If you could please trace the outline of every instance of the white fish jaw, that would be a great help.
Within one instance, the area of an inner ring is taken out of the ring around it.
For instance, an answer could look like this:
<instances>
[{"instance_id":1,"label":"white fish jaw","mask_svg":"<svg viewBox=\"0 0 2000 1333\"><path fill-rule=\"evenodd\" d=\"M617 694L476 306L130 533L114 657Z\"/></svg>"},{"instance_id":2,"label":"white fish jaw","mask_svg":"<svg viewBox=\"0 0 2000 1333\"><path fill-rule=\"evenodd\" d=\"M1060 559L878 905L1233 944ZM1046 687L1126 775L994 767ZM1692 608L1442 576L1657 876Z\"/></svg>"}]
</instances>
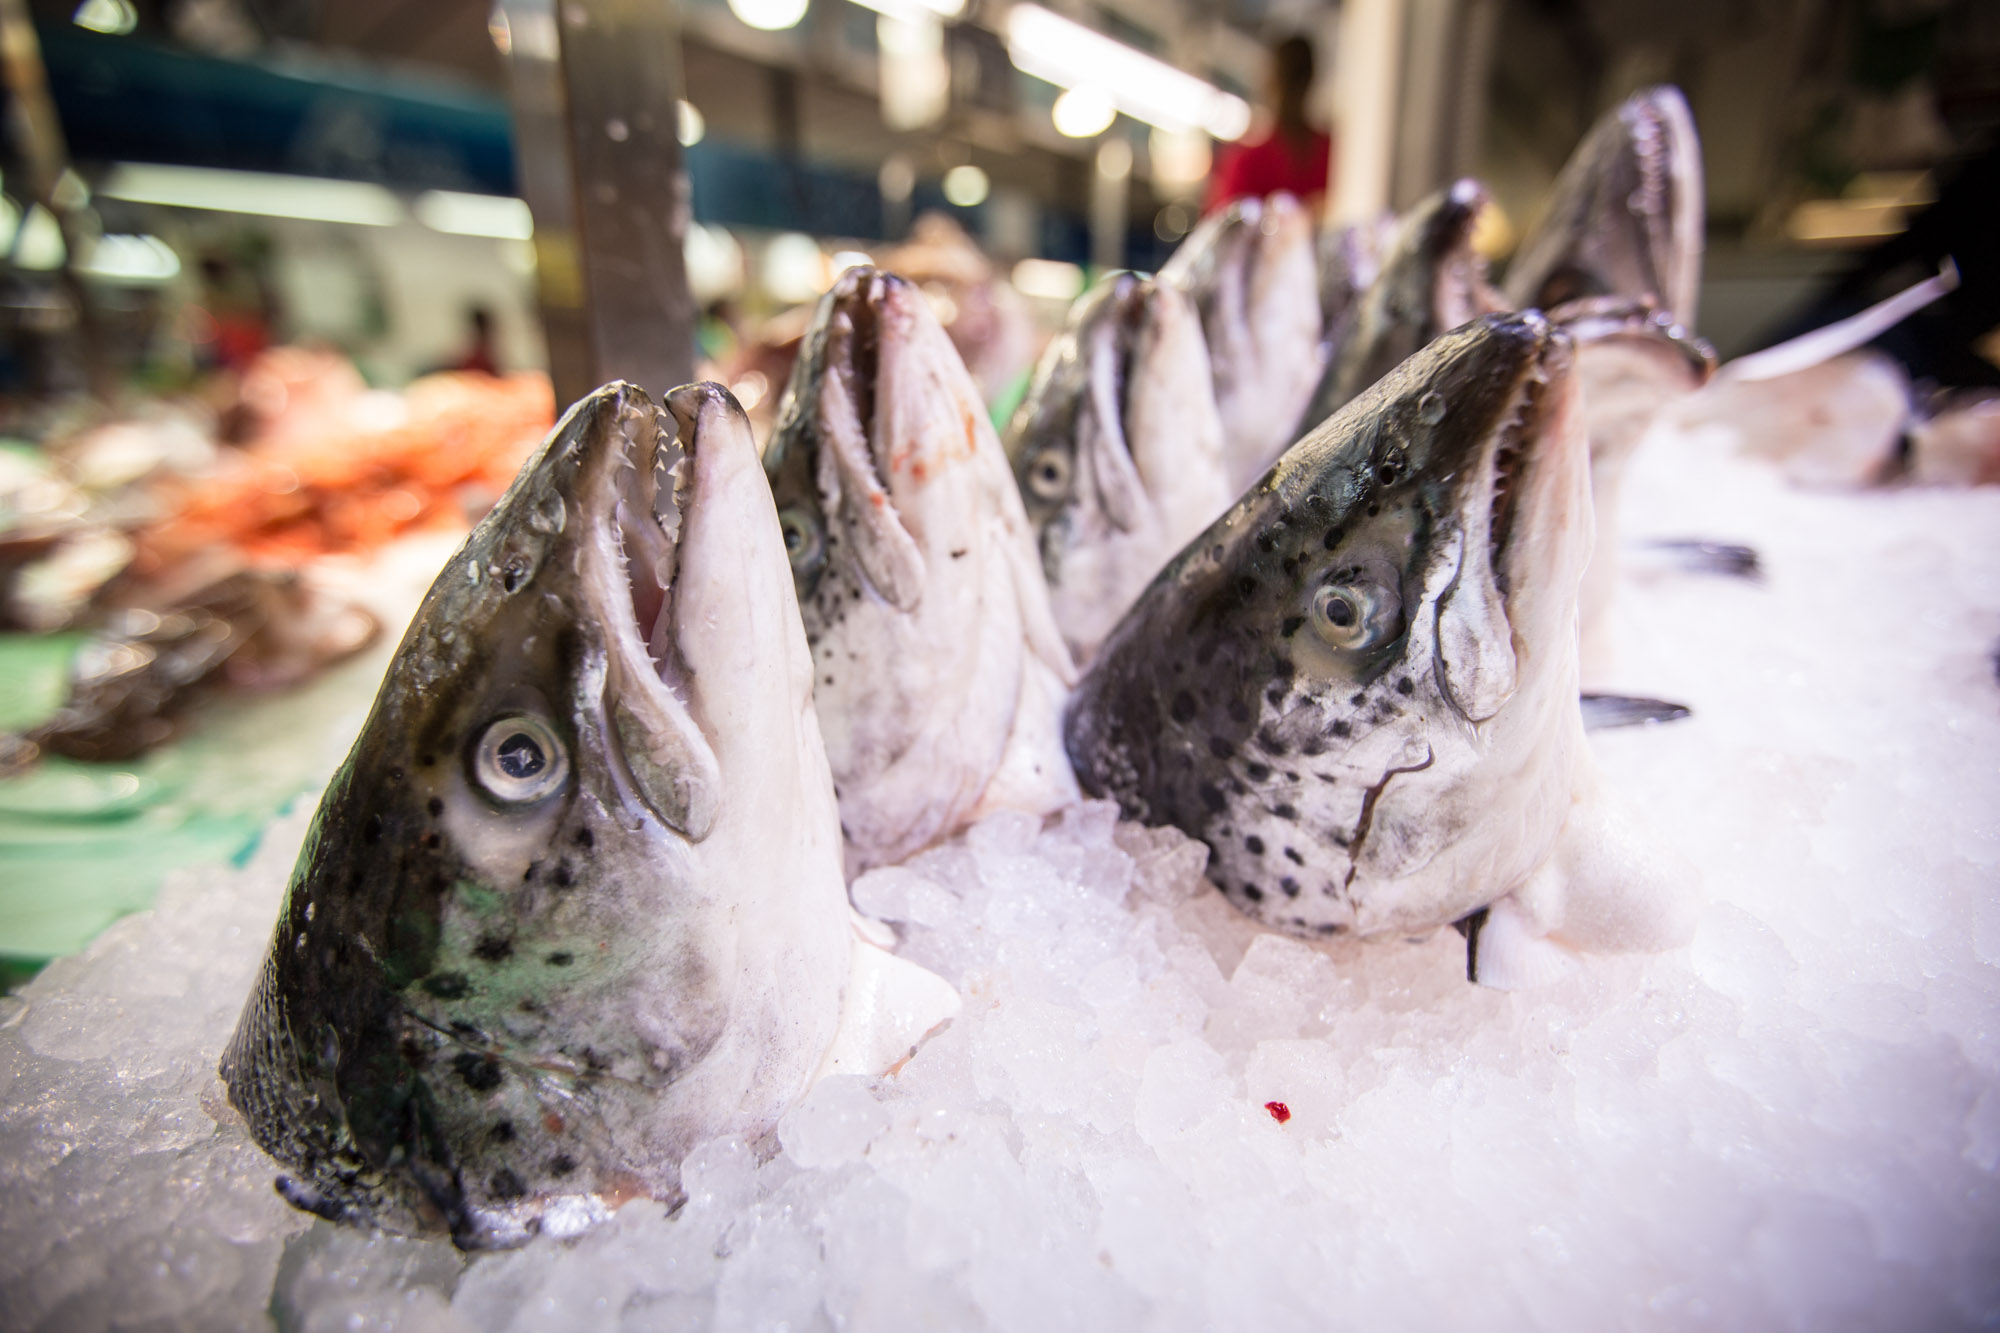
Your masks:
<instances>
[{"instance_id":1,"label":"white fish jaw","mask_svg":"<svg viewBox=\"0 0 2000 1333\"><path fill-rule=\"evenodd\" d=\"M823 335L791 385L789 414L774 436L773 467L807 466L785 452L810 449L811 494L786 501L815 508L832 540L803 607L815 660L815 687L852 867L890 863L954 831L971 817L1002 770L1044 775L1010 799L1049 809L1073 790L1066 762L1044 736L1053 723L1027 717L1024 708L1053 712L1044 690L1023 680L1039 669L1066 686L1074 671L1055 625L1016 485L980 399L957 353L915 287L872 270L856 268L829 293L819 319Z\"/></svg>"}]
</instances>

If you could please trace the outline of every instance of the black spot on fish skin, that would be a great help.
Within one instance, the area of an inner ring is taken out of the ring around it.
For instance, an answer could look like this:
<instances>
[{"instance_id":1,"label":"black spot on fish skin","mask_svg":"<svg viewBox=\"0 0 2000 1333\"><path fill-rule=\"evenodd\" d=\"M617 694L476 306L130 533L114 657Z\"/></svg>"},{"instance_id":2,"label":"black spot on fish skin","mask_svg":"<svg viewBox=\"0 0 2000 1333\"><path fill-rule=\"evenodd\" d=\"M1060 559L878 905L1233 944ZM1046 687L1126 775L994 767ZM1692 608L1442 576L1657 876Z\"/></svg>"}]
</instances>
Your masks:
<instances>
[{"instance_id":1,"label":"black spot on fish skin","mask_svg":"<svg viewBox=\"0 0 2000 1333\"><path fill-rule=\"evenodd\" d=\"M1252 780L1261 782L1269 777L1272 771L1269 766L1256 761L1252 761L1245 764L1245 772Z\"/></svg>"},{"instance_id":2,"label":"black spot on fish skin","mask_svg":"<svg viewBox=\"0 0 2000 1333\"><path fill-rule=\"evenodd\" d=\"M1323 922L1313 927L1318 934L1329 936L1341 933L1345 930L1344 924L1335 922Z\"/></svg>"},{"instance_id":3,"label":"black spot on fish skin","mask_svg":"<svg viewBox=\"0 0 2000 1333\"><path fill-rule=\"evenodd\" d=\"M512 1142L516 1137L516 1130L511 1120L504 1119L495 1123L490 1130L491 1137L500 1142Z\"/></svg>"},{"instance_id":4,"label":"black spot on fish skin","mask_svg":"<svg viewBox=\"0 0 2000 1333\"><path fill-rule=\"evenodd\" d=\"M1276 817L1288 821L1296 821L1298 817L1297 809L1288 803L1281 803L1271 808L1271 813Z\"/></svg>"},{"instance_id":5,"label":"black spot on fish skin","mask_svg":"<svg viewBox=\"0 0 2000 1333\"><path fill-rule=\"evenodd\" d=\"M441 798L433 796L426 803L427 812L433 818L441 816L444 810L444 803Z\"/></svg>"},{"instance_id":6,"label":"black spot on fish skin","mask_svg":"<svg viewBox=\"0 0 2000 1333\"><path fill-rule=\"evenodd\" d=\"M1283 849L1283 853L1286 858L1295 864L1301 866L1305 864L1303 857L1291 846L1288 846Z\"/></svg>"},{"instance_id":7,"label":"black spot on fish skin","mask_svg":"<svg viewBox=\"0 0 2000 1333\"><path fill-rule=\"evenodd\" d=\"M1413 682L1406 677L1398 681L1396 688L1399 693L1405 696L1413 696L1415 689Z\"/></svg>"},{"instance_id":8,"label":"black spot on fish skin","mask_svg":"<svg viewBox=\"0 0 2000 1333\"><path fill-rule=\"evenodd\" d=\"M426 754L419 756L417 762L419 767L428 768L434 766L436 761L433 755Z\"/></svg>"},{"instance_id":9,"label":"black spot on fish skin","mask_svg":"<svg viewBox=\"0 0 2000 1333\"><path fill-rule=\"evenodd\" d=\"M1210 810L1218 812L1226 807L1226 799L1222 792L1212 783L1202 783L1198 789L1198 794Z\"/></svg>"},{"instance_id":10,"label":"black spot on fish skin","mask_svg":"<svg viewBox=\"0 0 2000 1333\"><path fill-rule=\"evenodd\" d=\"M1364 703L1366 699L1365 693L1361 692L1357 692L1351 696L1349 701L1350 705L1358 707Z\"/></svg>"},{"instance_id":11,"label":"black spot on fish skin","mask_svg":"<svg viewBox=\"0 0 2000 1333\"><path fill-rule=\"evenodd\" d=\"M1253 902L1260 902L1264 895L1260 887L1251 883L1245 883L1241 889L1243 896Z\"/></svg>"},{"instance_id":12,"label":"black spot on fish skin","mask_svg":"<svg viewBox=\"0 0 2000 1333\"><path fill-rule=\"evenodd\" d=\"M1292 616L1285 619L1282 624L1281 631L1281 637L1290 638L1304 625L1306 619L1302 616Z\"/></svg>"},{"instance_id":13,"label":"black spot on fish skin","mask_svg":"<svg viewBox=\"0 0 2000 1333\"><path fill-rule=\"evenodd\" d=\"M449 972L438 974L425 978L421 984L423 989L430 994L441 999L453 1000L462 998L469 994L471 988L468 978L462 973Z\"/></svg>"},{"instance_id":14,"label":"black spot on fish skin","mask_svg":"<svg viewBox=\"0 0 2000 1333\"><path fill-rule=\"evenodd\" d=\"M578 829L574 839L575 844L586 851L594 849L595 840L593 831L586 826Z\"/></svg>"},{"instance_id":15,"label":"black spot on fish skin","mask_svg":"<svg viewBox=\"0 0 2000 1333\"><path fill-rule=\"evenodd\" d=\"M421 840L422 846L429 850L436 850L442 845L442 836L436 829L426 833Z\"/></svg>"},{"instance_id":16,"label":"black spot on fish skin","mask_svg":"<svg viewBox=\"0 0 2000 1333\"><path fill-rule=\"evenodd\" d=\"M363 822L361 833L364 843L372 845L380 842L383 832L383 823L379 814L370 814Z\"/></svg>"},{"instance_id":17,"label":"black spot on fish skin","mask_svg":"<svg viewBox=\"0 0 2000 1333\"><path fill-rule=\"evenodd\" d=\"M485 962L496 963L511 957L513 953L513 943L511 938L500 936L482 936L475 945L472 952L475 957Z\"/></svg>"},{"instance_id":18,"label":"black spot on fish skin","mask_svg":"<svg viewBox=\"0 0 2000 1333\"><path fill-rule=\"evenodd\" d=\"M525 869L522 878L523 883L532 882L535 878L540 867L540 863L538 862L531 862Z\"/></svg>"},{"instance_id":19,"label":"black spot on fish skin","mask_svg":"<svg viewBox=\"0 0 2000 1333\"><path fill-rule=\"evenodd\" d=\"M1273 685L1266 692L1265 697L1268 703L1274 706L1282 705L1287 693L1285 685Z\"/></svg>"},{"instance_id":20,"label":"black spot on fish skin","mask_svg":"<svg viewBox=\"0 0 2000 1333\"><path fill-rule=\"evenodd\" d=\"M386 772L386 779L393 784L399 784L405 780L404 770L399 766L391 766Z\"/></svg>"},{"instance_id":21,"label":"black spot on fish skin","mask_svg":"<svg viewBox=\"0 0 2000 1333\"><path fill-rule=\"evenodd\" d=\"M1208 739L1208 749L1213 756L1219 759L1228 759L1234 752L1234 747L1226 738L1212 734Z\"/></svg>"},{"instance_id":22,"label":"black spot on fish skin","mask_svg":"<svg viewBox=\"0 0 2000 1333\"><path fill-rule=\"evenodd\" d=\"M549 1162L549 1170L551 1175L559 1178L567 1176L575 1171L577 1164L573 1158L566 1154L559 1154Z\"/></svg>"},{"instance_id":23,"label":"black spot on fish skin","mask_svg":"<svg viewBox=\"0 0 2000 1333\"><path fill-rule=\"evenodd\" d=\"M1287 747L1284 741L1270 728L1266 727L1257 734L1257 743L1263 750L1272 755L1282 757L1287 753Z\"/></svg>"},{"instance_id":24,"label":"black spot on fish skin","mask_svg":"<svg viewBox=\"0 0 2000 1333\"><path fill-rule=\"evenodd\" d=\"M495 1199L512 1200L523 1197L526 1193L526 1188L518 1176L511 1169L503 1168L494 1173L489 1182L489 1188Z\"/></svg>"},{"instance_id":25,"label":"black spot on fish skin","mask_svg":"<svg viewBox=\"0 0 2000 1333\"><path fill-rule=\"evenodd\" d=\"M499 1062L490 1057L473 1052L464 1052L453 1058L453 1069L469 1089L480 1092L490 1091L499 1086L504 1079Z\"/></svg>"},{"instance_id":26,"label":"black spot on fish skin","mask_svg":"<svg viewBox=\"0 0 2000 1333\"><path fill-rule=\"evenodd\" d=\"M573 954L567 951L555 951L546 955L545 961L549 966L564 967L569 966L574 960Z\"/></svg>"},{"instance_id":27,"label":"black spot on fish skin","mask_svg":"<svg viewBox=\"0 0 2000 1333\"><path fill-rule=\"evenodd\" d=\"M1329 551L1336 549L1340 543L1343 535L1339 528L1328 529L1322 540L1323 548Z\"/></svg>"},{"instance_id":28,"label":"black spot on fish skin","mask_svg":"<svg viewBox=\"0 0 2000 1333\"><path fill-rule=\"evenodd\" d=\"M573 886L574 881L573 876L569 863L565 860L559 862L552 876L552 883L559 889L567 889Z\"/></svg>"},{"instance_id":29,"label":"black spot on fish skin","mask_svg":"<svg viewBox=\"0 0 2000 1333\"><path fill-rule=\"evenodd\" d=\"M1254 834L1245 838L1244 843L1247 850L1254 855L1262 855L1265 850L1265 845L1262 839Z\"/></svg>"},{"instance_id":30,"label":"black spot on fish skin","mask_svg":"<svg viewBox=\"0 0 2000 1333\"><path fill-rule=\"evenodd\" d=\"M1174 698L1170 707L1170 716L1178 723L1186 724L1196 716L1197 706L1192 696L1185 691L1180 691Z\"/></svg>"},{"instance_id":31,"label":"black spot on fish skin","mask_svg":"<svg viewBox=\"0 0 2000 1333\"><path fill-rule=\"evenodd\" d=\"M1240 596L1247 598L1254 594L1258 586L1255 578L1246 575L1239 578L1237 584L1237 589Z\"/></svg>"},{"instance_id":32,"label":"black spot on fish skin","mask_svg":"<svg viewBox=\"0 0 2000 1333\"><path fill-rule=\"evenodd\" d=\"M1280 887L1287 897L1297 898L1300 892L1300 886L1297 880L1289 875L1280 879Z\"/></svg>"},{"instance_id":33,"label":"black spot on fish skin","mask_svg":"<svg viewBox=\"0 0 2000 1333\"><path fill-rule=\"evenodd\" d=\"M1352 732L1351 724L1341 719L1331 724L1329 729L1335 737L1345 738L1350 736Z\"/></svg>"},{"instance_id":34,"label":"black spot on fish skin","mask_svg":"<svg viewBox=\"0 0 2000 1333\"><path fill-rule=\"evenodd\" d=\"M1299 750L1302 755L1309 758L1319 756L1325 752L1325 743L1317 737L1311 737L1302 742Z\"/></svg>"}]
</instances>

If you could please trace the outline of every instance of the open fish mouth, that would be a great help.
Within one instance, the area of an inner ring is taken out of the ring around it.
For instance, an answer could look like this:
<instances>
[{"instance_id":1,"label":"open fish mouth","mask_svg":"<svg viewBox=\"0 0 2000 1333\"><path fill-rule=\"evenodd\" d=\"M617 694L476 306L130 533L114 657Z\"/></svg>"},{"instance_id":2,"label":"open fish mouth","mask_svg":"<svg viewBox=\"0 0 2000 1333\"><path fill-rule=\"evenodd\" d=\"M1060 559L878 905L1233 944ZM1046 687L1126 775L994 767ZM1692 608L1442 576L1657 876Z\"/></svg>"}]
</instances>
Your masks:
<instances>
[{"instance_id":1,"label":"open fish mouth","mask_svg":"<svg viewBox=\"0 0 2000 1333\"><path fill-rule=\"evenodd\" d=\"M624 792L651 807L661 820L690 840L700 841L713 819L721 785L716 756L686 703L689 672L679 650L676 581L680 543L689 508L696 419L709 395L721 393L710 386L688 386L669 393L663 410L635 388L621 386L589 400L598 417L586 431L586 474L577 503L583 529L578 550L580 590L590 616L604 634L606 666L603 702L605 731L622 763Z\"/></svg>"},{"instance_id":2,"label":"open fish mouth","mask_svg":"<svg viewBox=\"0 0 2000 1333\"><path fill-rule=\"evenodd\" d=\"M609 559L585 563L584 592L605 631L653 661L656 683L670 686L675 669L672 640L674 588L688 458L670 424L652 404L621 395L604 405L603 443L608 453L594 485L580 500L587 545L608 550Z\"/></svg>"},{"instance_id":3,"label":"open fish mouth","mask_svg":"<svg viewBox=\"0 0 2000 1333\"><path fill-rule=\"evenodd\" d=\"M1491 480L1487 512L1488 556L1497 590L1507 600L1519 571L1518 551L1538 530L1537 520L1556 494L1553 475L1559 471L1550 455L1566 447L1566 434L1555 428L1555 417L1566 399L1573 359L1570 341L1547 324L1536 318L1538 344L1533 355L1527 359L1506 410L1493 431L1487 465Z\"/></svg>"},{"instance_id":4,"label":"open fish mouth","mask_svg":"<svg viewBox=\"0 0 2000 1333\"><path fill-rule=\"evenodd\" d=\"M825 372L849 398L856 421L866 432L875 419L878 376L882 365L882 304L899 294L911 297L919 295L902 279L864 266L848 270L836 283L825 327Z\"/></svg>"}]
</instances>

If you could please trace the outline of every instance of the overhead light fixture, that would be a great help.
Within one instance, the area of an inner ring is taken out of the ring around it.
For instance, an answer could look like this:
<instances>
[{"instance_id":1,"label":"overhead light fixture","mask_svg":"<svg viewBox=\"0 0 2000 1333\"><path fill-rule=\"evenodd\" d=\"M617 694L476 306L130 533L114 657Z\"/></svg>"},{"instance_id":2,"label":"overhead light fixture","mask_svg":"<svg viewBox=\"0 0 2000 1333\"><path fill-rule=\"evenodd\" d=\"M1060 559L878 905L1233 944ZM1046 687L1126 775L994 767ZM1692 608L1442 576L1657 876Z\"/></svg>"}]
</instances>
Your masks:
<instances>
[{"instance_id":1,"label":"overhead light fixture","mask_svg":"<svg viewBox=\"0 0 2000 1333\"><path fill-rule=\"evenodd\" d=\"M123 285L154 285L169 281L180 273L181 266L177 253L159 237L150 235L107 234L100 237L90 251L90 259L83 269L85 276Z\"/></svg>"},{"instance_id":2,"label":"overhead light fixture","mask_svg":"<svg viewBox=\"0 0 2000 1333\"><path fill-rule=\"evenodd\" d=\"M687 99L680 99L677 104L677 138L682 147L693 147L705 137L705 116Z\"/></svg>"},{"instance_id":3,"label":"overhead light fixture","mask_svg":"<svg viewBox=\"0 0 2000 1333\"><path fill-rule=\"evenodd\" d=\"M72 21L76 26L108 35L127 35L136 28L138 20L136 9L131 0L84 0L74 12Z\"/></svg>"},{"instance_id":4,"label":"overhead light fixture","mask_svg":"<svg viewBox=\"0 0 2000 1333\"><path fill-rule=\"evenodd\" d=\"M432 190L418 196L411 208L418 220L431 229L445 233L527 241L533 234L533 219L527 203L515 197Z\"/></svg>"},{"instance_id":5,"label":"overhead light fixture","mask_svg":"<svg viewBox=\"0 0 2000 1333\"><path fill-rule=\"evenodd\" d=\"M113 167L96 192L101 197L173 207L371 226L393 226L407 215L397 196L382 186L367 183L285 175L152 164L121 163Z\"/></svg>"},{"instance_id":6,"label":"overhead light fixture","mask_svg":"<svg viewBox=\"0 0 2000 1333\"><path fill-rule=\"evenodd\" d=\"M779 31L794 27L801 21L807 11L809 0L728 0L730 10L744 23L753 28L766 31Z\"/></svg>"},{"instance_id":7,"label":"overhead light fixture","mask_svg":"<svg viewBox=\"0 0 2000 1333\"><path fill-rule=\"evenodd\" d=\"M1118 109L1107 94L1093 86L1085 84L1067 89L1056 99L1051 112L1053 124L1059 133L1072 138L1092 138L1108 129L1115 119Z\"/></svg>"},{"instance_id":8,"label":"overhead light fixture","mask_svg":"<svg viewBox=\"0 0 2000 1333\"><path fill-rule=\"evenodd\" d=\"M947 170L942 181L942 190L948 202L959 207L973 207L985 201L990 191L990 183L987 173L976 165L963 164Z\"/></svg>"},{"instance_id":9,"label":"overhead light fixture","mask_svg":"<svg viewBox=\"0 0 2000 1333\"><path fill-rule=\"evenodd\" d=\"M918 15L932 15L947 19L959 17L965 11L965 0L851 0L857 5L888 17L905 19Z\"/></svg>"},{"instance_id":10,"label":"overhead light fixture","mask_svg":"<svg viewBox=\"0 0 2000 1333\"><path fill-rule=\"evenodd\" d=\"M1150 125L1173 130L1202 129L1219 139L1235 140L1252 124L1249 103L1173 66L1039 6L1023 3L1013 5L1007 16L1007 36L1010 58L1021 71L1068 89L1087 85L1101 89L1119 110Z\"/></svg>"}]
</instances>

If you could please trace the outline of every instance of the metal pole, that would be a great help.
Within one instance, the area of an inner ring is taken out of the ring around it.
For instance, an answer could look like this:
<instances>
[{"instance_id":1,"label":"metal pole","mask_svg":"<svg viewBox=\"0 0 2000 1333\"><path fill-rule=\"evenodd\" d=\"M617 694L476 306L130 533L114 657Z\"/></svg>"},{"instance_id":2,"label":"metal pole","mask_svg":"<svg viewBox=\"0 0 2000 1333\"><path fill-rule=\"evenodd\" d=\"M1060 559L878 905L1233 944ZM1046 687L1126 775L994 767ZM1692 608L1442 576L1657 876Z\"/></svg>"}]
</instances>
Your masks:
<instances>
[{"instance_id":1,"label":"metal pole","mask_svg":"<svg viewBox=\"0 0 2000 1333\"><path fill-rule=\"evenodd\" d=\"M691 212L678 132L678 26L673 5L656 0L498 0L496 28L510 68L520 186L534 216L539 289L557 400L571 403L605 381L624 378L658 394L693 378L695 313L685 268L684 245Z\"/></svg>"},{"instance_id":2,"label":"metal pole","mask_svg":"<svg viewBox=\"0 0 2000 1333\"><path fill-rule=\"evenodd\" d=\"M68 166L66 143L48 90L46 72L26 0L0 0L0 69L11 98L14 138L29 179L26 194L49 211L56 223L66 251L62 282L74 307L81 344L81 359L89 387L99 398L108 398L116 388L103 348L99 321L81 276L86 225L82 203L61 186Z\"/></svg>"}]
</instances>

